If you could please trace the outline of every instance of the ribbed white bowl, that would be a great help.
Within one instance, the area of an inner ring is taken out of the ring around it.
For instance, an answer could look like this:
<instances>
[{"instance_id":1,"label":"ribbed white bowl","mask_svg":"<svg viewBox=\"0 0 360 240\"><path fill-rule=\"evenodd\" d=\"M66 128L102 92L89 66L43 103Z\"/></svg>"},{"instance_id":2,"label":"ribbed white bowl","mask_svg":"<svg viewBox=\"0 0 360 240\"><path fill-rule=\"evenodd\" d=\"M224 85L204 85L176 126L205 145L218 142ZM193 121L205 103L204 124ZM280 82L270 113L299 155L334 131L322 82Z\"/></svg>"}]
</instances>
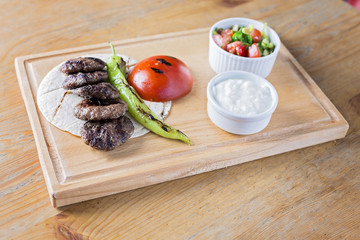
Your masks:
<instances>
[{"instance_id":1,"label":"ribbed white bowl","mask_svg":"<svg viewBox=\"0 0 360 240\"><path fill-rule=\"evenodd\" d=\"M211 28L209 34L209 62L212 69L217 73L236 70L246 71L254 73L265 78L269 75L272 69L281 46L281 42L279 37L274 30L269 27L269 31L270 39L275 45L274 52L267 56L258 58L253 58L243 57L236 55L230 53L220 48L214 41L212 37L212 32L217 28L222 28L226 29L231 27L235 24L238 24L240 26L247 26L253 24L256 29L262 31L264 24L255 20L250 19L246 18L229 18L220 21L214 24Z\"/></svg>"},{"instance_id":2,"label":"ribbed white bowl","mask_svg":"<svg viewBox=\"0 0 360 240\"><path fill-rule=\"evenodd\" d=\"M231 71L218 74L213 78L209 81L207 88L207 111L209 117L215 125L224 130L231 133L244 135L257 133L265 128L269 123L271 119L272 115L276 108L278 103L278 95L275 89L272 84L265 79L259 76L249 72L241 71ZM229 79L243 79L250 80L256 82L260 84L265 84L270 90L273 101L271 106L265 111L261 113L254 115L249 116L238 114L233 113L227 110L220 105L215 99L213 88L220 82Z\"/></svg>"}]
</instances>

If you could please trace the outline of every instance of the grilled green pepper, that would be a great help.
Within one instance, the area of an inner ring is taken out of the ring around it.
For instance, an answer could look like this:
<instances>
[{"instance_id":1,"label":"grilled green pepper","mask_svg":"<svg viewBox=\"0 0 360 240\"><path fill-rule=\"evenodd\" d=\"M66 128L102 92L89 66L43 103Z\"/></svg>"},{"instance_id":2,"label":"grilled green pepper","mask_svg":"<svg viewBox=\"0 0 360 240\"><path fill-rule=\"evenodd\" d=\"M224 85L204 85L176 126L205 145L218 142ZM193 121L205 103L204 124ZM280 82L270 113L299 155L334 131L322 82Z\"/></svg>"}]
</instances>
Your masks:
<instances>
[{"instance_id":1,"label":"grilled green pepper","mask_svg":"<svg viewBox=\"0 0 360 240\"><path fill-rule=\"evenodd\" d=\"M175 139L179 140L191 145L191 141L185 134L178 130L166 124L157 116L151 111L138 94L133 87L129 85L126 79L126 64L124 60L120 57L116 55L115 51L114 46L110 43L112 49L113 55L107 62L107 69L110 83L114 85L118 89L120 93L120 98L128 104L128 110L131 116L137 121L145 127L156 134L166 138Z\"/></svg>"}]
</instances>

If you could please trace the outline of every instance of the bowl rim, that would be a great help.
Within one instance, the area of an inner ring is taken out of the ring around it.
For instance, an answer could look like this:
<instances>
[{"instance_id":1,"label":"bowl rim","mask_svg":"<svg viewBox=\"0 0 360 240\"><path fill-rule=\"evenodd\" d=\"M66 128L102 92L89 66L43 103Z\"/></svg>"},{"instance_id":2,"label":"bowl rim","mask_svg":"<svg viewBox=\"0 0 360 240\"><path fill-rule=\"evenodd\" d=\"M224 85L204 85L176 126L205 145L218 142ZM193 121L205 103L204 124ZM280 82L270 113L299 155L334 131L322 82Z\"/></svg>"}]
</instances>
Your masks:
<instances>
[{"instance_id":1,"label":"bowl rim","mask_svg":"<svg viewBox=\"0 0 360 240\"><path fill-rule=\"evenodd\" d=\"M245 121L255 121L264 119L272 115L276 108L278 104L278 96L277 92L275 88L269 81L262 77L256 74L250 72L244 71L226 71L228 72L223 72L216 75L210 80L207 86L207 98L209 103L213 106L215 111L229 119ZM219 104L215 99L212 89L214 85L218 84L220 82L227 80L231 78L236 78L236 77L245 79L250 80L256 80L264 82L270 89L273 100L272 105L265 111L258 114L248 116L241 114L233 113L219 105ZM231 77L226 76L230 75Z\"/></svg>"},{"instance_id":2,"label":"bowl rim","mask_svg":"<svg viewBox=\"0 0 360 240\"><path fill-rule=\"evenodd\" d=\"M270 30L270 35L276 36L275 37L277 42L279 43L275 45L275 47L274 51L270 54L266 56L257 58L252 58L240 56L230 53L223 49L218 46L215 42L212 36L213 36L213 31L216 27L218 25L225 22L232 22L232 26L234 24L239 24L240 26L239 22L243 21L254 23L262 25L264 25L265 24L261 22L253 19L247 18L237 17L234 17L230 18L226 18L219 21L212 25L209 32L209 40L213 47L214 45L218 51L222 51L220 52L231 58L238 59L246 59L249 61L259 61L274 57L275 56L276 57L279 51L281 46L281 42L280 38L276 32L270 27L268 26L269 32Z\"/></svg>"}]
</instances>

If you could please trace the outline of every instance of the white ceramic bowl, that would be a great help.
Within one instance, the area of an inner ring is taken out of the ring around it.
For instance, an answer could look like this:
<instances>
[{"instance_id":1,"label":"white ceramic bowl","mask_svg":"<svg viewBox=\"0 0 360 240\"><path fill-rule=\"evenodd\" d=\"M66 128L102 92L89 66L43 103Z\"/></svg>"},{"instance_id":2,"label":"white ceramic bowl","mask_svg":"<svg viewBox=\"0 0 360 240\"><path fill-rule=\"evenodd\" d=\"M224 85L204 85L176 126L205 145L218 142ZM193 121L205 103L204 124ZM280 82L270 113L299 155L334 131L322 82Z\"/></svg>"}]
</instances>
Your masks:
<instances>
[{"instance_id":1,"label":"white ceramic bowl","mask_svg":"<svg viewBox=\"0 0 360 240\"><path fill-rule=\"evenodd\" d=\"M270 121L271 117L277 106L278 102L278 96L276 91L272 84L265 79L255 74L249 72L241 71L231 71L218 74L208 83L207 90L207 109L208 115L215 125L226 131L231 133L244 135L256 133L262 130L267 126ZM245 115L235 114L225 109L220 105L219 105L214 96L213 87L217 84L228 79L246 79L260 83L264 83L268 87L269 87L272 98L273 99L272 104L268 109L261 113L254 115L247 116Z\"/></svg>"},{"instance_id":2,"label":"white ceramic bowl","mask_svg":"<svg viewBox=\"0 0 360 240\"><path fill-rule=\"evenodd\" d=\"M258 58L253 58L243 57L236 55L230 53L220 48L214 41L212 37L215 28L222 28L226 29L231 28L234 24L238 24L240 26L247 26L253 24L256 29L262 31L264 24L255 20L250 19L246 18L229 18L220 21L214 24L211 28L209 32L209 62L212 69L217 73L236 70L246 71L254 73L261 76L265 78L269 75L272 69L281 46L280 38L279 37L274 30L269 27L269 33L271 42L273 42L275 46L274 52L267 56Z\"/></svg>"}]
</instances>

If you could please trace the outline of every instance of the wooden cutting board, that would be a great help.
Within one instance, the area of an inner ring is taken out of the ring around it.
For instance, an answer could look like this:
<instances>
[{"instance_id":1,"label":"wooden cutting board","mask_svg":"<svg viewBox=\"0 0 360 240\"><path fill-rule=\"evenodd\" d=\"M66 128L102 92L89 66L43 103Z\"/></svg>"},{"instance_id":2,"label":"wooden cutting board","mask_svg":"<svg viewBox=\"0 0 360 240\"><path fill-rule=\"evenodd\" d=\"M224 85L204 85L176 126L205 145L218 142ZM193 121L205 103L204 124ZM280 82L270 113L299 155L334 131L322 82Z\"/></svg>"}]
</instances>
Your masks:
<instances>
[{"instance_id":1,"label":"wooden cutting board","mask_svg":"<svg viewBox=\"0 0 360 240\"><path fill-rule=\"evenodd\" d=\"M95 150L84 144L81 139L58 129L47 122L39 111L36 101L37 88L45 75L55 66L68 59L86 54L101 53L111 53L108 43L20 57L15 60L17 75L37 146L39 158L53 206L57 207L163 182L217 169L341 138L346 135L348 123L284 46L281 49L272 72L267 79L274 85L278 92L279 100L278 106L268 127L259 133L247 136L234 135L217 128L207 116L206 103L206 87L209 80L215 75L208 63L208 29L199 29L192 31L173 33L114 42L117 53L127 55L139 60L150 56L163 54L177 57L188 65L194 75L194 84L191 93L181 99L174 101L167 123L184 132L190 137L195 145L189 146L179 141L165 139L150 133L142 137L129 140L122 146L113 151L105 152Z\"/></svg>"}]
</instances>

